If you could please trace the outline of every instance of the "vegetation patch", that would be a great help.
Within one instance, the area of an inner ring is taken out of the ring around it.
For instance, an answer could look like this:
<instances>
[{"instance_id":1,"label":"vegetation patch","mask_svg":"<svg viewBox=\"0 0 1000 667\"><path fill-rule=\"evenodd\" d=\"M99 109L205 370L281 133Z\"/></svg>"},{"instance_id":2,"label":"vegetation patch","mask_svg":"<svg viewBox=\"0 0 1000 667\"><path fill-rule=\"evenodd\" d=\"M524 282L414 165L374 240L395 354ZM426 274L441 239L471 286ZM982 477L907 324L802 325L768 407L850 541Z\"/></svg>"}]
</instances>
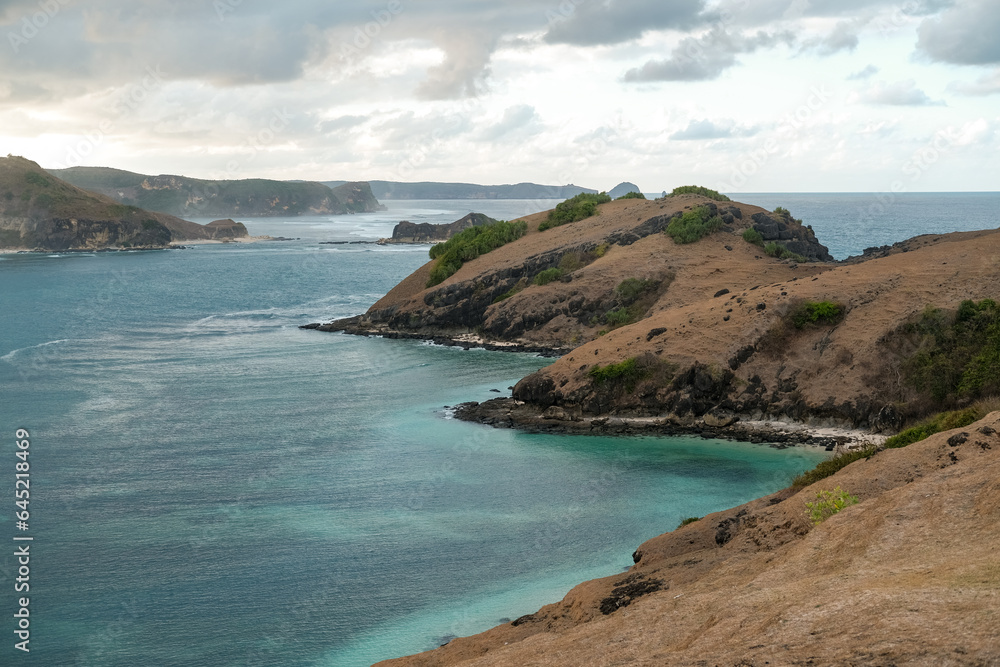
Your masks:
<instances>
[{"instance_id":1,"label":"vegetation patch","mask_svg":"<svg viewBox=\"0 0 1000 667\"><path fill-rule=\"evenodd\" d=\"M430 250L430 258L437 261L431 272L426 288L439 284L459 270L464 263L520 238L527 232L527 224L522 221L511 222L499 221L492 224L475 226L464 230L447 241L433 246Z\"/></svg>"},{"instance_id":2,"label":"vegetation patch","mask_svg":"<svg viewBox=\"0 0 1000 667\"><path fill-rule=\"evenodd\" d=\"M527 284L526 279L521 278L512 288L500 295L493 300L493 303L498 303L507 299L522 291L526 288Z\"/></svg>"},{"instance_id":3,"label":"vegetation patch","mask_svg":"<svg viewBox=\"0 0 1000 667\"><path fill-rule=\"evenodd\" d=\"M557 205L555 209L549 213L548 218L539 225L540 232L548 229L588 218L596 214L598 205L612 201L611 197L605 193L596 194L582 193Z\"/></svg>"},{"instance_id":4,"label":"vegetation patch","mask_svg":"<svg viewBox=\"0 0 1000 667\"><path fill-rule=\"evenodd\" d=\"M789 250L782 244L772 241L763 246L765 254L772 257L780 259L790 259L803 264L809 260L805 257Z\"/></svg>"},{"instance_id":5,"label":"vegetation patch","mask_svg":"<svg viewBox=\"0 0 1000 667\"><path fill-rule=\"evenodd\" d=\"M969 425L983 418L987 414L984 410L976 405L962 410L943 412L936 415L887 439L885 443L885 448L900 448L925 439L937 433Z\"/></svg>"},{"instance_id":6,"label":"vegetation patch","mask_svg":"<svg viewBox=\"0 0 1000 667\"><path fill-rule=\"evenodd\" d=\"M664 386L673 379L677 369L676 365L665 362L650 353L646 353L638 357L632 357L618 363L605 366L598 364L590 368L587 374L592 380L595 387L603 387L613 390L624 390L630 393L635 391L636 386L640 381L651 380Z\"/></svg>"},{"instance_id":7,"label":"vegetation patch","mask_svg":"<svg viewBox=\"0 0 1000 667\"><path fill-rule=\"evenodd\" d=\"M837 486L833 491L818 491L816 502L807 502L806 506L810 518L816 526L845 508L858 503L858 498L851 495Z\"/></svg>"},{"instance_id":8,"label":"vegetation patch","mask_svg":"<svg viewBox=\"0 0 1000 667\"><path fill-rule=\"evenodd\" d=\"M641 193L633 191L621 196L616 199L616 201L620 200L637 199L646 200L645 195Z\"/></svg>"},{"instance_id":9,"label":"vegetation patch","mask_svg":"<svg viewBox=\"0 0 1000 667\"><path fill-rule=\"evenodd\" d=\"M911 352L903 355L902 369L905 380L918 391L930 395L935 402L950 405L985 396L1000 394L1000 306L993 299L984 299L978 302L967 300L962 302L954 314L932 307L926 308L918 320L903 327L904 344Z\"/></svg>"},{"instance_id":10,"label":"vegetation patch","mask_svg":"<svg viewBox=\"0 0 1000 667\"><path fill-rule=\"evenodd\" d=\"M700 517L690 517L682 520L678 526L680 528L700 520Z\"/></svg>"},{"instance_id":11,"label":"vegetation patch","mask_svg":"<svg viewBox=\"0 0 1000 667\"><path fill-rule=\"evenodd\" d=\"M820 463L814 468L796 477L792 483L792 488L803 488L834 474L848 465L860 459L867 459L876 453L876 447L865 448L865 449L846 452Z\"/></svg>"},{"instance_id":12,"label":"vegetation patch","mask_svg":"<svg viewBox=\"0 0 1000 667\"><path fill-rule=\"evenodd\" d=\"M637 358L633 357L616 364L612 364L602 367L599 363L589 369L588 376L591 377L596 385L600 385L611 382L618 382L634 386L634 384L644 376L643 371L638 367Z\"/></svg>"},{"instance_id":13,"label":"vegetation patch","mask_svg":"<svg viewBox=\"0 0 1000 667\"><path fill-rule=\"evenodd\" d=\"M755 229L751 227L745 230L742 235L743 239L751 244L759 246L763 248L764 244L763 236Z\"/></svg>"},{"instance_id":14,"label":"vegetation patch","mask_svg":"<svg viewBox=\"0 0 1000 667\"><path fill-rule=\"evenodd\" d=\"M542 286L547 284L553 281L561 279L564 274L563 270L559 268L551 268L542 271L536 275L533 281L535 285Z\"/></svg>"},{"instance_id":15,"label":"vegetation patch","mask_svg":"<svg viewBox=\"0 0 1000 667\"><path fill-rule=\"evenodd\" d=\"M728 202L732 201L729 197L722 194L717 191L705 187L691 185L693 186L682 186L675 188L669 196L674 196L684 194L697 194L717 201Z\"/></svg>"},{"instance_id":16,"label":"vegetation patch","mask_svg":"<svg viewBox=\"0 0 1000 667\"><path fill-rule=\"evenodd\" d=\"M825 300L820 302L805 302L801 304L790 313L791 323L798 329L802 329L808 325L835 324L843 318L844 308L840 303Z\"/></svg>"},{"instance_id":17,"label":"vegetation patch","mask_svg":"<svg viewBox=\"0 0 1000 667\"><path fill-rule=\"evenodd\" d=\"M604 323L614 328L627 325L639 321L655 300L664 281L645 279L630 278L623 281L615 288L614 292L616 307L608 311L601 319Z\"/></svg>"},{"instance_id":18,"label":"vegetation patch","mask_svg":"<svg viewBox=\"0 0 1000 667\"><path fill-rule=\"evenodd\" d=\"M684 213L681 217L672 219L664 233L671 237L678 244L686 244L695 242L717 230L724 225L724 220L707 206L700 206Z\"/></svg>"}]
</instances>

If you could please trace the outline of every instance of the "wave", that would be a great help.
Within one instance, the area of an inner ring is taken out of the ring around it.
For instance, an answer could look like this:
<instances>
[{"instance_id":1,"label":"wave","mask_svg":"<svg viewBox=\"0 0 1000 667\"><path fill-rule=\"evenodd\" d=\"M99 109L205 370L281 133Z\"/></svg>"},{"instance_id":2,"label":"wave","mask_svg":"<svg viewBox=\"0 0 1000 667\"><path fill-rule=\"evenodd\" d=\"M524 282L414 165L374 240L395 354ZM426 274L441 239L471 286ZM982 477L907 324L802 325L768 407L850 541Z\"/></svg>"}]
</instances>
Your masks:
<instances>
[{"instance_id":1,"label":"wave","mask_svg":"<svg viewBox=\"0 0 1000 667\"><path fill-rule=\"evenodd\" d=\"M12 362L18 354L31 350L43 348L54 345L71 342L73 339L59 339L51 341L13 350L10 352L0 357L0 361Z\"/></svg>"}]
</instances>

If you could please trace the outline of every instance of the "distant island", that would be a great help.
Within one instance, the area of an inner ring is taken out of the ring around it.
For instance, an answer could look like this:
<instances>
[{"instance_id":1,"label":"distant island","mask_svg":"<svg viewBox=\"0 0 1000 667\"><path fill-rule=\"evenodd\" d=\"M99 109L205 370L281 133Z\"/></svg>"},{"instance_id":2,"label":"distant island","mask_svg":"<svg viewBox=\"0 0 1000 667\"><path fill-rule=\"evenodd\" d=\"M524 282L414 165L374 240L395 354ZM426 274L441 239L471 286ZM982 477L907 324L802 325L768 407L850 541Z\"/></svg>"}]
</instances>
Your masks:
<instances>
[{"instance_id":1,"label":"distant island","mask_svg":"<svg viewBox=\"0 0 1000 667\"><path fill-rule=\"evenodd\" d=\"M108 197L81 189L48 173L37 164L23 157L10 156L0 159L0 250L40 251L162 249L181 241L228 241L246 238L248 234L244 224L228 219L215 221L207 225L202 225L170 215L120 203Z\"/></svg>"},{"instance_id":2,"label":"distant island","mask_svg":"<svg viewBox=\"0 0 1000 667\"><path fill-rule=\"evenodd\" d=\"M638 186L630 182L622 182L607 193L612 199L616 199L632 193L642 194L642 190L640 190Z\"/></svg>"},{"instance_id":3,"label":"distant island","mask_svg":"<svg viewBox=\"0 0 1000 667\"><path fill-rule=\"evenodd\" d=\"M189 217L258 217L353 214L385 210L366 182L341 182L334 188L315 182L296 182L261 179L227 180L205 180L173 175L152 176L104 167L73 167L49 170L50 174L80 188L109 197L120 203L176 216Z\"/></svg>"},{"instance_id":4,"label":"distant island","mask_svg":"<svg viewBox=\"0 0 1000 667\"><path fill-rule=\"evenodd\" d=\"M542 185L531 183L522 183L510 185L480 185L465 183L418 182L413 183L373 180L368 182L375 197L381 200L390 199L400 200L429 199L566 199L582 193L595 193L598 191L570 184L562 186ZM323 181L324 185L334 188L344 185L347 181Z\"/></svg>"},{"instance_id":5,"label":"distant island","mask_svg":"<svg viewBox=\"0 0 1000 667\"><path fill-rule=\"evenodd\" d=\"M400 244L423 244L444 242L466 229L476 226L493 224L498 221L480 213L471 213L450 224L413 223L409 221L402 221L397 224L393 231L392 237L378 240L379 245Z\"/></svg>"}]
</instances>

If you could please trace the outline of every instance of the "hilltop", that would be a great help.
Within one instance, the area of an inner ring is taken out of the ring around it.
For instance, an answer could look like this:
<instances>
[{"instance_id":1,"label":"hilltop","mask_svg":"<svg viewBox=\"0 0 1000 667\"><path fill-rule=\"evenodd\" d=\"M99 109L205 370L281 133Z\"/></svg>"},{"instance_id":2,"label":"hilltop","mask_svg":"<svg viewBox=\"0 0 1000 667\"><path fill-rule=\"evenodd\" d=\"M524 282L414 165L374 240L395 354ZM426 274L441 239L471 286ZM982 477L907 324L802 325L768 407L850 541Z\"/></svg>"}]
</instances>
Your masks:
<instances>
[{"instance_id":1,"label":"hilltop","mask_svg":"<svg viewBox=\"0 0 1000 667\"><path fill-rule=\"evenodd\" d=\"M110 197L120 203L178 216L193 217L247 217L292 216L311 214L329 215L359 213L384 210L373 194L369 185L363 182L345 182L334 188L315 182L291 182L260 179L226 180L207 180L171 175L150 176L116 169L97 167L74 167L66 169L48 170L51 174L75 186Z\"/></svg>"},{"instance_id":2,"label":"hilltop","mask_svg":"<svg viewBox=\"0 0 1000 667\"><path fill-rule=\"evenodd\" d=\"M171 242L201 240L229 240L248 236L244 225L230 220L220 220L205 226L168 215L121 204L111 199L79 188L52 176L35 163L22 157L9 156L0 160L0 248L16 250L127 249L166 248Z\"/></svg>"}]
</instances>

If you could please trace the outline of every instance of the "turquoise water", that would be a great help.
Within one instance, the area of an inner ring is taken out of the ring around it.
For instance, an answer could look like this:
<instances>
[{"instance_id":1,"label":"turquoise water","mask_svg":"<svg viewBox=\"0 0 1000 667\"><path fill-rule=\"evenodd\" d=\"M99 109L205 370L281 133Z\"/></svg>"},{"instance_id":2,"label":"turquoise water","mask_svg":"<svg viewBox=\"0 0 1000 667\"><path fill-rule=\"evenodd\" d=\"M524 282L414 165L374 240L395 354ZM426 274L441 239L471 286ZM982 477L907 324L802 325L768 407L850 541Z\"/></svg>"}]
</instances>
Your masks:
<instances>
[{"instance_id":1,"label":"turquoise water","mask_svg":"<svg viewBox=\"0 0 1000 667\"><path fill-rule=\"evenodd\" d=\"M317 241L387 237L395 220L448 222L467 212L449 202L405 202L406 210L345 218L246 221L251 233L298 237L296 241L146 253L0 256L0 462L0 497L13 496L15 428L27 428L31 437L31 662L42 665L360 665L434 647L451 636L474 633L558 599L583 579L613 574L631 564L630 554L642 541L675 527L681 519L732 506L777 489L824 457L821 452L689 439L565 437L497 430L448 419L447 405L490 398L550 361L529 355L466 351L416 342L360 338L298 330L299 324L359 313L426 260L426 247L320 246ZM0 554L0 607L13 608L14 549ZM472 205L496 217L513 217L546 202L477 202ZM0 537L10 545L15 531L12 503L0 504ZM3 624L2 664L13 664L12 620Z\"/></svg>"}]
</instances>

